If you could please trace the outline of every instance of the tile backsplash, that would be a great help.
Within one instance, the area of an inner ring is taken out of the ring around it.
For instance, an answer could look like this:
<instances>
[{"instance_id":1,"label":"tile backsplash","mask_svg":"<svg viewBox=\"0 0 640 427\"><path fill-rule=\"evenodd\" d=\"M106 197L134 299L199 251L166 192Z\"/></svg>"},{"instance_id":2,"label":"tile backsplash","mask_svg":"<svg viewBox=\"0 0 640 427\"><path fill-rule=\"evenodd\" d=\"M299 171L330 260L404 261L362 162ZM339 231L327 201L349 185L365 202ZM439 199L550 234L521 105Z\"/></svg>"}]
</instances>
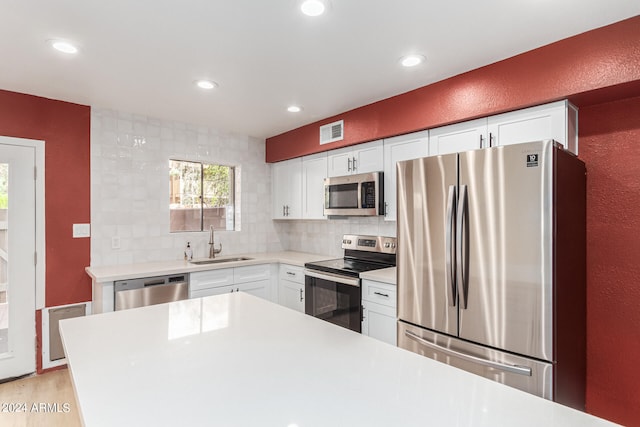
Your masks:
<instances>
[{"instance_id":1,"label":"tile backsplash","mask_svg":"<svg viewBox=\"0 0 640 427\"><path fill-rule=\"evenodd\" d=\"M168 159L203 161L237 166L239 170L240 204L237 208L241 217L240 231L216 231L216 243L223 243L223 255L250 252L278 251L283 249L274 223L271 219L271 166L265 163L265 147L264 140L208 128L103 109L93 108L91 122L91 218L92 228L91 251L91 266L111 265L182 259L187 240L191 243L195 257L205 257L208 253L208 232L169 233L169 192ZM114 240L119 240L119 248L111 247Z\"/></svg>"},{"instance_id":2,"label":"tile backsplash","mask_svg":"<svg viewBox=\"0 0 640 427\"><path fill-rule=\"evenodd\" d=\"M236 166L239 171L240 205L236 207L240 220L240 231L216 231L216 244L223 243L222 255L287 250L342 256L341 241L343 234L396 235L396 222L384 222L383 217L374 217L322 220L271 220L271 166L265 162L265 141L243 135L227 133L214 129L109 110L93 108L92 112L91 129L91 266L114 265L182 259L186 243L190 241L195 259L208 256L208 232L169 233L169 192L168 159L204 161ZM119 248L113 248L114 241L119 244Z\"/></svg>"},{"instance_id":3,"label":"tile backsplash","mask_svg":"<svg viewBox=\"0 0 640 427\"><path fill-rule=\"evenodd\" d=\"M338 257L342 256L341 242L344 234L378 235L396 237L396 222L384 221L383 217L351 217L343 219L319 220L284 220L274 221L278 235L284 248L288 250L324 254Z\"/></svg>"}]
</instances>

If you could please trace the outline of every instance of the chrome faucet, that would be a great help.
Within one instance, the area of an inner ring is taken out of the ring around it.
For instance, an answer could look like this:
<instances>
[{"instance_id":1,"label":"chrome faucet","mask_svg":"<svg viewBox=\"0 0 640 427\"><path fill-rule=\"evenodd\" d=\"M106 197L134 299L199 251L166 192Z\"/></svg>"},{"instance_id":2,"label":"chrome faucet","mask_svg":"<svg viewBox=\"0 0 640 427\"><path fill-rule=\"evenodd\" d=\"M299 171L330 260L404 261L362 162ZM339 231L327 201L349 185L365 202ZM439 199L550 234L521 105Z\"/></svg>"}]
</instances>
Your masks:
<instances>
[{"instance_id":1,"label":"chrome faucet","mask_svg":"<svg viewBox=\"0 0 640 427\"><path fill-rule=\"evenodd\" d=\"M210 227L209 245L210 247L209 254L209 258L214 259L216 254L219 254L222 250L222 244L220 243L219 249L215 249L214 240L214 228L212 224Z\"/></svg>"}]
</instances>

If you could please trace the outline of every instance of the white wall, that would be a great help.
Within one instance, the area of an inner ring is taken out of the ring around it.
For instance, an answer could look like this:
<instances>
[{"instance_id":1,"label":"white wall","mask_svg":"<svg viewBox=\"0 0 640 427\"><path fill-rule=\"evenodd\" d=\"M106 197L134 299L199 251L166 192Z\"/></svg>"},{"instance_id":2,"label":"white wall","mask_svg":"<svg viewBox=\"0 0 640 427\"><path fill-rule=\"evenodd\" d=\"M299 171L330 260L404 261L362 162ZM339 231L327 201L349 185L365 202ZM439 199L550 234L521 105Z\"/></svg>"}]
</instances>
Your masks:
<instances>
[{"instance_id":1,"label":"white wall","mask_svg":"<svg viewBox=\"0 0 640 427\"><path fill-rule=\"evenodd\" d=\"M274 223L271 219L271 166L265 163L265 145L264 140L181 123L101 109L92 109L91 126L91 222L92 229L91 250L91 265L96 266L182 259L187 240L191 242L195 257L205 257L208 253L208 232L169 233L169 189L168 162L170 158L211 162L240 167L241 217L241 231L216 231L216 241L223 244L222 255L283 250ZM112 249L112 237L120 237L120 249Z\"/></svg>"}]
</instances>

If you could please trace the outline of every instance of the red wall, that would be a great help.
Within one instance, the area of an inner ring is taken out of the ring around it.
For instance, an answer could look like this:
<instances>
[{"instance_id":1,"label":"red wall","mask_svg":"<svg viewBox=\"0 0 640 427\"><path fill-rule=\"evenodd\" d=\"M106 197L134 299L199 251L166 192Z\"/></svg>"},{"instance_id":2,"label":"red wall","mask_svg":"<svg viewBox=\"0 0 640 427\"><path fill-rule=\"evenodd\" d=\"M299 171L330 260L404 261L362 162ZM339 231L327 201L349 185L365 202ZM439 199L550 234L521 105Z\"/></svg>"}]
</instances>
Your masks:
<instances>
[{"instance_id":1,"label":"red wall","mask_svg":"<svg viewBox=\"0 0 640 427\"><path fill-rule=\"evenodd\" d=\"M54 306L91 300L91 282L83 269L90 264L90 238L72 239L72 223L90 223L90 107L0 90L0 135L45 140L45 203L46 255L46 306Z\"/></svg>"},{"instance_id":2,"label":"red wall","mask_svg":"<svg viewBox=\"0 0 640 427\"><path fill-rule=\"evenodd\" d=\"M587 262L587 407L589 412L626 425L640 425L640 371L637 366L640 356L640 212L640 97L581 108L579 133L580 155L587 165Z\"/></svg>"},{"instance_id":3,"label":"red wall","mask_svg":"<svg viewBox=\"0 0 640 427\"><path fill-rule=\"evenodd\" d=\"M640 425L640 372L635 365L640 358L640 182L640 15L619 23L576 36L440 82L332 117L267 139L266 160L271 162L376 139L470 119L564 98L568 98L579 107L579 155L586 163L588 176L587 223L587 412L627 425ZM345 140L320 147L318 143L318 126L339 119L345 119Z\"/></svg>"},{"instance_id":4,"label":"red wall","mask_svg":"<svg viewBox=\"0 0 640 427\"><path fill-rule=\"evenodd\" d=\"M582 34L434 84L335 116L267 139L266 146L266 161L272 162L354 144L516 109L560 99L570 98L580 105L620 94L640 93L640 15L615 24ZM345 140L320 146L318 126L341 119L345 120Z\"/></svg>"}]
</instances>

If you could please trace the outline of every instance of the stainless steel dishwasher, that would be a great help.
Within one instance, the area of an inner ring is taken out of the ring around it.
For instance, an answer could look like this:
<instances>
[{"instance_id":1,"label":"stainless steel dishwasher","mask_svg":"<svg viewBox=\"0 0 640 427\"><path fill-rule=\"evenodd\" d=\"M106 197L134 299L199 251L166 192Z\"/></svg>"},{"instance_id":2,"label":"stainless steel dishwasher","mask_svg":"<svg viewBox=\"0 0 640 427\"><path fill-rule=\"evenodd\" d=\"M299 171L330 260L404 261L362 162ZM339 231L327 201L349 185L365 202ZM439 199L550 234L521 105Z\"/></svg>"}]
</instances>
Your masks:
<instances>
[{"instance_id":1,"label":"stainless steel dishwasher","mask_svg":"<svg viewBox=\"0 0 640 427\"><path fill-rule=\"evenodd\" d=\"M188 274L173 275L150 277L117 281L114 282L114 306L116 311L121 310L181 300L188 298L188 285L189 283Z\"/></svg>"}]
</instances>

